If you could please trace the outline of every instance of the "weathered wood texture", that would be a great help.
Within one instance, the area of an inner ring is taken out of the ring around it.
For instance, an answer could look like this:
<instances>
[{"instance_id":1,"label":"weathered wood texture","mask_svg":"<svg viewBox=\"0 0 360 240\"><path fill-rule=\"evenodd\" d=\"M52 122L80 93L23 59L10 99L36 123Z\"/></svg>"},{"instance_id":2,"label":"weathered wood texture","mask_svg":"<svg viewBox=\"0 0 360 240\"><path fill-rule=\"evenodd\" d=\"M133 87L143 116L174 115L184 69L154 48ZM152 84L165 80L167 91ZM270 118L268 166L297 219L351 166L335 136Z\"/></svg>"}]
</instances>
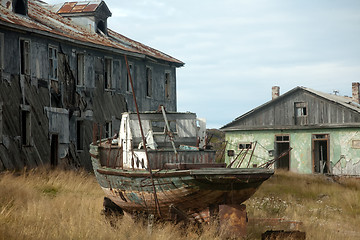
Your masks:
<instances>
[{"instance_id":1,"label":"weathered wood texture","mask_svg":"<svg viewBox=\"0 0 360 240\"><path fill-rule=\"evenodd\" d=\"M360 122L360 113L344 106L334 101L321 97L299 88L299 89L286 96L274 100L240 117L224 127L223 130L232 129L263 128L284 127L289 127L323 125L341 126L348 124L355 124ZM301 117L296 117L295 103L304 103L306 106L306 115Z\"/></svg>"}]
</instances>

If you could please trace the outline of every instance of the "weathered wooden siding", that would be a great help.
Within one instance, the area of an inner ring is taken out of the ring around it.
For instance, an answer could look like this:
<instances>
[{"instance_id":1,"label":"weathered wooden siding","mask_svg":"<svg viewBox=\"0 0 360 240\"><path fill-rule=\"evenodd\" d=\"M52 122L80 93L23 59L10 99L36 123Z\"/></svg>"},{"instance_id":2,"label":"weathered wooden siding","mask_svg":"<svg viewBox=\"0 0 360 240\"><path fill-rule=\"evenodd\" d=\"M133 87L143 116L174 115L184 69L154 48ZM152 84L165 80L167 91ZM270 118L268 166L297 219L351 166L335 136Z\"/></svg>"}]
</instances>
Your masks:
<instances>
[{"instance_id":1,"label":"weathered wooden siding","mask_svg":"<svg viewBox=\"0 0 360 240\"><path fill-rule=\"evenodd\" d=\"M243 128L262 127L266 128L292 126L300 125L304 126L319 125L323 124L326 125L341 125L351 123L360 123L360 114L339 104L312 94L303 90L298 90L292 94L283 98L276 100L271 103L236 121L229 127L234 128ZM296 124L295 117L295 102L303 102L307 104L307 124Z\"/></svg>"}]
</instances>

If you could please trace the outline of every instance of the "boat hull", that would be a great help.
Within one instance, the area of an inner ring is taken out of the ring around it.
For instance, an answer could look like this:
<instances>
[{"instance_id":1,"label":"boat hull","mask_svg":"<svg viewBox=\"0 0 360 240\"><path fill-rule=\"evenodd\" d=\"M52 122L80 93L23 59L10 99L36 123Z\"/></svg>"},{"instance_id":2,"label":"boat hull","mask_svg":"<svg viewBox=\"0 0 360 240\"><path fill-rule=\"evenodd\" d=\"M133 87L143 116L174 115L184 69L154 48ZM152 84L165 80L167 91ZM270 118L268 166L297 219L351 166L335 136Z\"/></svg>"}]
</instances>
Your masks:
<instances>
[{"instance_id":1,"label":"boat hull","mask_svg":"<svg viewBox=\"0 0 360 240\"><path fill-rule=\"evenodd\" d=\"M189 215L202 211L211 206L225 204L240 204L252 196L260 185L274 173L273 170L265 169L258 169L254 168L250 169L216 168L204 168L200 169L176 170L178 169L163 170L153 170L153 179L160 208L162 218L170 219L169 207L174 206L186 214ZM101 166L100 162L96 154L92 154L92 161L95 174L98 181L106 196L125 211L131 214L135 212L144 212L150 214L156 214L156 208L152 183L149 172L145 170L132 170L118 169Z\"/></svg>"}]
</instances>

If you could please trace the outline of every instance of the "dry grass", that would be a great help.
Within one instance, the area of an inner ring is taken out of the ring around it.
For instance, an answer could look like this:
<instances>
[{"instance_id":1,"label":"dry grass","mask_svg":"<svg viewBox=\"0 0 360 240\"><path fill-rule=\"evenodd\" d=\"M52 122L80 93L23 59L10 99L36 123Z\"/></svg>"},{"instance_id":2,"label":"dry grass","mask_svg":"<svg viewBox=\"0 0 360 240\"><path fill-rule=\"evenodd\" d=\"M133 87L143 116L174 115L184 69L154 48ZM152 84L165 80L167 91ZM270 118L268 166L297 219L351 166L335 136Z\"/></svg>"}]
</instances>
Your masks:
<instances>
[{"instance_id":1,"label":"dry grass","mask_svg":"<svg viewBox=\"0 0 360 240\"><path fill-rule=\"evenodd\" d=\"M155 225L151 234L147 233L147 227L126 217L116 223L116 228L111 227L101 214L103 194L93 175L82 171L43 170L39 169L18 173L11 173L7 172L0 174L0 239L150 239L221 239L215 226L206 226L200 231L191 227L185 231L179 227L166 223L160 223ZM264 183L255 196L246 202L249 217L280 217L303 221L308 239L355 239L360 237L358 227L360 223L360 180L348 179L339 179L335 182L328 178L321 176L310 176L279 172L268 181ZM249 229L249 235L246 239L259 239L259 232L264 229Z\"/></svg>"}]
</instances>

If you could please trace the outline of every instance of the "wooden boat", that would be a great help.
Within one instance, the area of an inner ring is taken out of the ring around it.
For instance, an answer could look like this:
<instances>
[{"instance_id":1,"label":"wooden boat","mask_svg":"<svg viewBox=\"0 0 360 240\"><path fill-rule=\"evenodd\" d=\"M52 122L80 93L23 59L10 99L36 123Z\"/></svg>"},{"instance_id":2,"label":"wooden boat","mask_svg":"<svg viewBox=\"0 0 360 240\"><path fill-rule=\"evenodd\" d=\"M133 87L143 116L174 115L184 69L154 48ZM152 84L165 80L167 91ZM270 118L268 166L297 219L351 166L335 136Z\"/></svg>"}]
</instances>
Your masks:
<instances>
[{"instance_id":1,"label":"wooden boat","mask_svg":"<svg viewBox=\"0 0 360 240\"><path fill-rule=\"evenodd\" d=\"M97 179L106 196L126 213L142 212L148 214L154 214L165 219L171 219L172 209L184 215L191 216L213 206L224 204L240 204L253 195L259 186L273 174L273 170L257 168L226 168L225 163L215 163L215 151L206 148L205 139L205 120L197 119L195 113L168 113L162 108L161 112L133 113L124 113L122 117L119 134L116 138L93 141L90 147L90 152L94 171ZM142 141L143 132L146 133L146 141Z\"/></svg>"}]
</instances>

